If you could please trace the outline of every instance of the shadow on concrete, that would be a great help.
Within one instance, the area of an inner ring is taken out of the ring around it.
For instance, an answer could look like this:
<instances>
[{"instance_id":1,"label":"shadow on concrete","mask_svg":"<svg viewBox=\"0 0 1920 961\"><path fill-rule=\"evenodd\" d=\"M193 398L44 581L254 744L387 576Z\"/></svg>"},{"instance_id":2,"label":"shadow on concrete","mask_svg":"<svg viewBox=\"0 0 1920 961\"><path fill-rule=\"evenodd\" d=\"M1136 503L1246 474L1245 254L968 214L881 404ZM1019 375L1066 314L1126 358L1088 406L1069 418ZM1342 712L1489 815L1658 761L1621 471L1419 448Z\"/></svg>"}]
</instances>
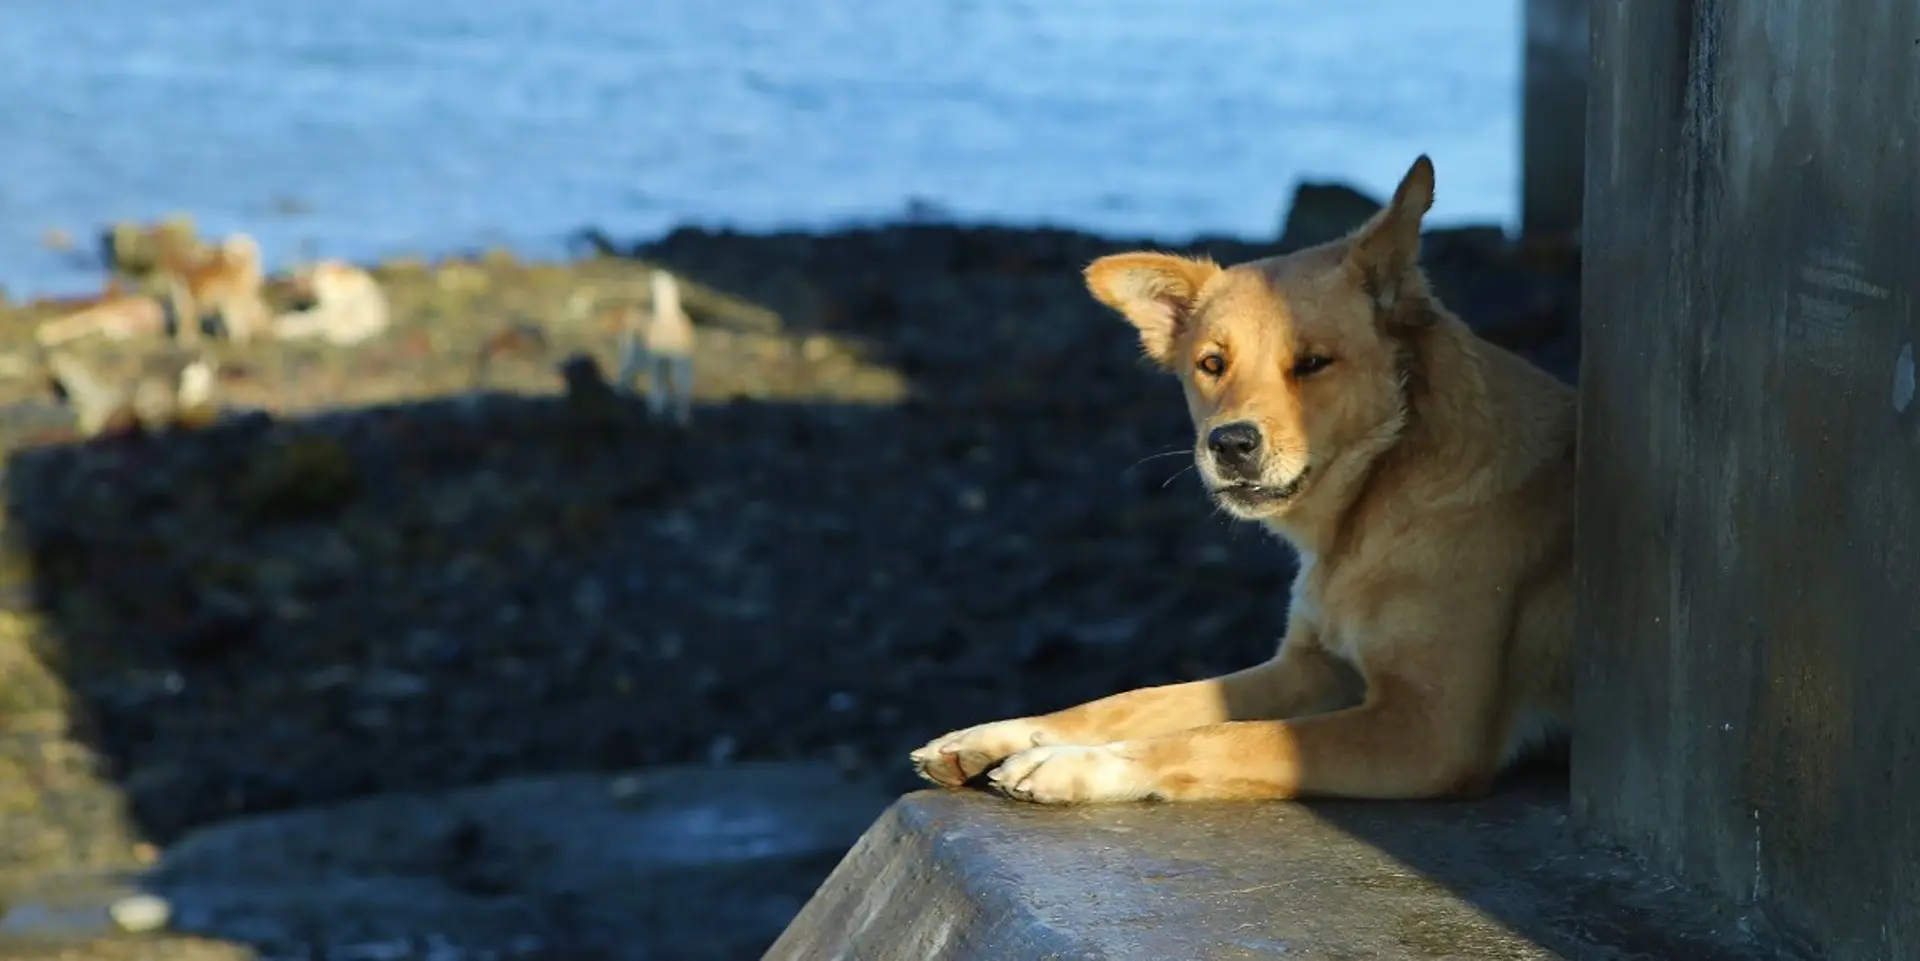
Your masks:
<instances>
[{"instance_id":1,"label":"shadow on concrete","mask_svg":"<svg viewBox=\"0 0 1920 961\"><path fill-rule=\"evenodd\" d=\"M774 308L800 343L810 331L848 337L910 381L910 396L894 405L720 401L700 408L690 434L648 424L636 400L481 395L285 421L251 418L186 436L17 451L7 466L10 616L32 623L33 649L53 683L10 680L3 697L35 788L14 823L23 864L125 866L136 843L218 850L197 833L231 819L394 797L596 773L563 802L537 788L501 789L530 806L486 824L575 819L587 831L624 790L608 778L645 765L797 764L882 793L914 786L899 757L939 730L1076 702L1142 684L1215 674L1266 656L1279 632L1291 563L1280 546L1216 518L1175 458L1141 460L1189 444L1176 389L1142 364L1132 334L1079 288L1086 260L1135 245L1070 233L918 226L764 238L683 230L632 252L698 282ZM537 850L431 811L409 821L382 807L351 832L333 814L281 831L284 852L359 894L199 918L206 930L268 952L339 944L347 914L521 957L633 957L665 944L679 957L739 957L743 944L766 944L833 863L817 850L750 878L756 907L728 915L723 889L654 874L638 916L585 913ZM1429 245L1440 291L1493 335L1571 377L1577 275L1534 269L1478 234ZM486 924L441 931L419 887L381 887L400 874L473 904L517 905ZM727 790L778 795L794 768L766 767L763 780ZM240 886L273 873L232 875L201 854L199 879ZM861 809L824 782L805 792L820 808ZM1226 263L1265 253L1243 244L1199 243ZM730 938L702 943L687 931L719 917ZM698 812L667 784L655 808ZM131 837L104 830L124 796Z\"/></svg>"},{"instance_id":2,"label":"shadow on concrete","mask_svg":"<svg viewBox=\"0 0 1920 961\"><path fill-rule=\"evenodd\" d=\"M1396 812L1397 802L1313 801L1305 804L1318 818L1392 857L1396 862L1554 956L1569 959L1697 959L1701 961L1753 961L1802 957L1786 950L1752 914L1679 885L1633 856L1579 833L1571 823L1565 761L1544 758L1524 765L1504 776L1490 797L1471 801L1420 803L1413 812ZM1431 955L1445 956L1448 931L1409 925L1405 938Z\"/></svg>"}]
</instances>

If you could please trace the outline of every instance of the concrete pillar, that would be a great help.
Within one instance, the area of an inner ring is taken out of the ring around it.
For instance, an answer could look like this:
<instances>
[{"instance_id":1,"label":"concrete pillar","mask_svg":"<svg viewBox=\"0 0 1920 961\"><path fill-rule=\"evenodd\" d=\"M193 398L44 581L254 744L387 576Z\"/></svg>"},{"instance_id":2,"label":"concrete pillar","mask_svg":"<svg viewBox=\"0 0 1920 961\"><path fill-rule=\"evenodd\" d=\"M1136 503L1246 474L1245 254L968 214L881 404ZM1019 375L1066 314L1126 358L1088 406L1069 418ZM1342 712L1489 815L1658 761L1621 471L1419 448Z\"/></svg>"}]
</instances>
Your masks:
<instances>
[{"instance_id":1,"label":"concrete pillar","mask_svg":"<svg viewBox=\"0 0 1920 961\"><path fill-rule=\"evenodd\" d=\"M1920 564L1920 403L1915 400L1915 343L1920 337L1920 8L1908 3L1783 0L1594 0L1593 94L1586 187L1578 532L1579 624L1572 806L1576 820L1809 941L1835 961L1920 957Z\"/></svg>"},{"instance_id":2,"label":"concrete pillar","mask_svg":"<svg viewBox=\"0 0 1920 961\"><path fill-rule=\"evenodd\" d=\"M1589 0L1523 0L1524 47L1522 114L1522 231L1529 235L1577 232L1581 224L1589 36Z\"/></svg>"}]
</instances>

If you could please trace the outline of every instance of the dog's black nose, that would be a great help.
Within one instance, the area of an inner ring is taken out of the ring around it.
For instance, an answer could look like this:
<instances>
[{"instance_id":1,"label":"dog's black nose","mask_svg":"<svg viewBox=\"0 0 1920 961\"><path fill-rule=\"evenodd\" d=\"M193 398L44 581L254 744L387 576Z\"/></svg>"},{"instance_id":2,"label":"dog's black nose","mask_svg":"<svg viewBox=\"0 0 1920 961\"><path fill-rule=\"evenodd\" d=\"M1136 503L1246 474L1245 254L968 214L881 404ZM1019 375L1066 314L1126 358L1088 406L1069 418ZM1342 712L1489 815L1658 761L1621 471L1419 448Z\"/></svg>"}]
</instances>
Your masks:
<instances>
[{"instance_id":1,"label":"dog's black nose","mask_svg":"<svg viewBox=\"0 0 1920 961\"><path fill-rule=\"evenodd\" d=\"M1207 438L1208 447L1213 455L1216 467L1223 473L1237 477L1248 477L1258 473L1261 436L1258 426L1249 421L1239 421L1218 426L1210 431Z\"/></svg>"}]
</instances>

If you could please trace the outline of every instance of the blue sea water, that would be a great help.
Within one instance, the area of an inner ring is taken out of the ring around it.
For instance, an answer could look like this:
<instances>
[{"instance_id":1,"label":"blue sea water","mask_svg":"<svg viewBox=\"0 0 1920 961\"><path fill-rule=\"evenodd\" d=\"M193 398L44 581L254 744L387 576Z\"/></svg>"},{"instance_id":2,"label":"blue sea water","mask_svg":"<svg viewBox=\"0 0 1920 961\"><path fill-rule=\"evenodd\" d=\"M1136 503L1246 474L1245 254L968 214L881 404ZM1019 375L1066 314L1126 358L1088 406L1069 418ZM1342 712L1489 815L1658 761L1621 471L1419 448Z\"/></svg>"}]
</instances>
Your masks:
<instances>
[{"instance_id":1,"label":"blue sea water","mask_svg":"<svg viewBox=\"0 0 1920 961\"><path fill-rule=\"evenodd\" d=\"M559 252L565 234L586 224L636 238L688 223L745 227L818 226L891 217L918 200L963 221L1061 225L1175 240L1201 233L1272 237L1297 179L1335 177L1384 194L1419 151L1432 154L1440 175L1433 222L1514 222L1518 187L1519 0L629 0L0 0L0 283L14 296L95 289L98 267L43 243L49 230L65 230L87 250L102 223L185 211L210 232L252 231L275 266L311 254L364 258L403 252L433 254L498 244L537 254Z\"/></svg>"}]
</instances>

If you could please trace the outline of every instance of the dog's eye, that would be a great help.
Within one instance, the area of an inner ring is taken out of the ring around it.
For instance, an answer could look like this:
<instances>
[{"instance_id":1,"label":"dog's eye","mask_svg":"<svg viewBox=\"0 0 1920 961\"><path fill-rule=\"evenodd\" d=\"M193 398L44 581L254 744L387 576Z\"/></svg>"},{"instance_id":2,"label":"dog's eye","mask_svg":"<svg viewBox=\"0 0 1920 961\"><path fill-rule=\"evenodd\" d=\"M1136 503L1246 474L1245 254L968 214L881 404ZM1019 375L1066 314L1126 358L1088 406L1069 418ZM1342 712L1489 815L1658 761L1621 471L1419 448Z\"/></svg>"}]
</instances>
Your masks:
<instances>
[{"instance_id":1,"label":"dog's eye","mask_svg":"<svg viewBox=\"0 0 1920 961\"><path fill-rule=\"evenodd\" d=\"M1196 365L1197 369L1211 377L1221 376L1225 371L1227 366L1225 358L1217 353L1210 353L1200 358Z\"/></svg>"},{"instance_id":2,"label":"dog's eye","mask_svg":"<svg viewBox=\"0 0 1920 961\"><path fill-rule=\"evenodd\" d=\"M1328 367L1332 362L1331 358L1320 355L1306 355L1297 359L1291 371L1294 377L1301 378L1308 377Z\"/></svg>"}]
</instances>

